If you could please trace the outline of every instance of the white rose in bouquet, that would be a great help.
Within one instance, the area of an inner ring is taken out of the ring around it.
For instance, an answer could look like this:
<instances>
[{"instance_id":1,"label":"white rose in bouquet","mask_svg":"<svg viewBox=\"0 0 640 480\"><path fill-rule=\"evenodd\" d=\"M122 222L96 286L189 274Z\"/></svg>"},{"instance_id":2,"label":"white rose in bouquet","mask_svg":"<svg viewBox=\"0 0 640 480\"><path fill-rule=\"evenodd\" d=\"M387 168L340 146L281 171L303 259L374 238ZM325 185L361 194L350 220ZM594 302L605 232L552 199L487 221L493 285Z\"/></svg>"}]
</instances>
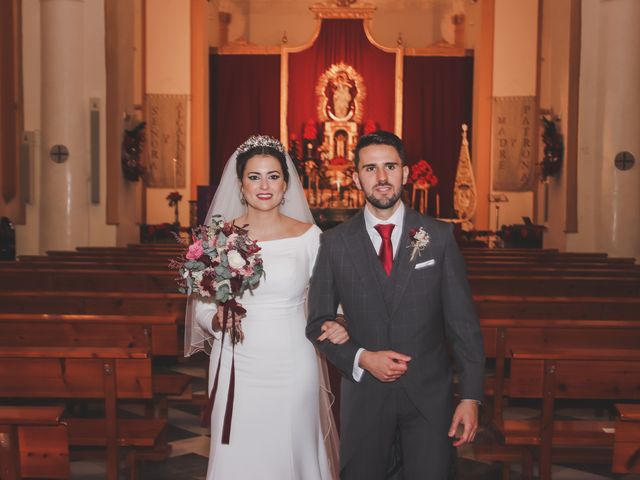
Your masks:
<instances>
[{"instance_id":1,"label":"white rose in bouquet","mask_svg":"<svg viewBox=\"0 0 640 480\"><path fill-rule=\"evenodd\" d=\"M246 262L242 255L236 250L232 250L228 252L227 257L230 267L234 269L238 270L245 266Z\"/></svg>"}]
</instances>

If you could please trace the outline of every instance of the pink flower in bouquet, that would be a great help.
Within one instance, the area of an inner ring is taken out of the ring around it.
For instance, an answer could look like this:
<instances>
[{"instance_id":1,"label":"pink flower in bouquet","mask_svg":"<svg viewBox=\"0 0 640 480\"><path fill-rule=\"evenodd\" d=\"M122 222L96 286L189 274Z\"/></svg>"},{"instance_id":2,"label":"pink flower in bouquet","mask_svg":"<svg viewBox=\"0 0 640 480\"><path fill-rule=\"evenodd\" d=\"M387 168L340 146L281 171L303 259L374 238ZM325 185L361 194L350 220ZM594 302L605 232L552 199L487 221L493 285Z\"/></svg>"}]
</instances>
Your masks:
<instances>
[{"instance_id":1,"label":"pink flower in bouquet","mask_svg":"<svg viewBox=\"0 0 640 480\"><path fill-rule=\"evenodd\" d=\"M190 260L197 260L203 255L204 251L201 240L196 240L193 244L189 245L188 250L186 254L186 258Z\"/></svg>"}]
</instances>

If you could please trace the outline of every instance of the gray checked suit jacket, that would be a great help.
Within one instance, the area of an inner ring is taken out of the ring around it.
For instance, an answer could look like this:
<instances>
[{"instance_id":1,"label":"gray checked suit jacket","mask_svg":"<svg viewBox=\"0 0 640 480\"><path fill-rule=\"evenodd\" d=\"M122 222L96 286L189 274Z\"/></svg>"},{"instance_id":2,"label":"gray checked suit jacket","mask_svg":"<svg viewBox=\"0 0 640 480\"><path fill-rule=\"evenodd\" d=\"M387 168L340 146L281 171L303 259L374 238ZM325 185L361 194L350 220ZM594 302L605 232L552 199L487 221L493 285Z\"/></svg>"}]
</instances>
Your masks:
<instances>
[{"instance_id":1,"label":"gray checked suit jacket","mask_svg":"<svg viewBox=\"0 0 640 480\"><path fill-rule=\"evenodd\" d=\"M367 232L362 211L346 222L322 234L319 251L310 284L307 336L343 374L341 397L341 463L344 467L371 423L375 421L392 388L403 388L425 418L437 428L448 429L452 415L452 370L447 345L451 346L459 382L460 398L482 400L484 357L480 328L467 280L464 262L454 238L452 226L406 208L401 243L398 247L390 277L386 276ZM396 382L382 383L366 371L359 383L354 381L352 374L355 355L360 347L371 351L392 350L412 356L407 373ZM341 345L317 341L323 321L335 319L337 304L342 304L350 337L349 341ZM411 261L410 231L421 227L430 235L430 243Z\"/></svg>"}]
</instances>

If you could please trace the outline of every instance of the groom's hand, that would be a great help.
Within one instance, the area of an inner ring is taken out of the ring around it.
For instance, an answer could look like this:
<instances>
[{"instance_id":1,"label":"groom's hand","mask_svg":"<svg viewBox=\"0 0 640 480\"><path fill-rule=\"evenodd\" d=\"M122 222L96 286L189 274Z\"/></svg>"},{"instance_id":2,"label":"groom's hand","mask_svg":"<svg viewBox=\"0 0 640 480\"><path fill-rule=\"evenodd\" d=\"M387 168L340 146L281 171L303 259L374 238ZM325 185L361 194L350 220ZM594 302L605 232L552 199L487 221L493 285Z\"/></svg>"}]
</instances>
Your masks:
<instances>
[{"instance_id":1,"label":"groom's hand","mask_svg":"<svg viewBox=\"0 0 640 480\"><path fill-rule=\"evenodd\" d=\"M391 382L395 381L403 375L407 371L408 363L412 358L408 356L394 351L381 351L373 352L364 350L359 359L359 366L366 370L381 382Z\"/></svg>"},{"instance_id":2,"label":"groom's hand","mask_svg":"<svg viewBox=\"0 0 640 480\"><path fill-rule=\"evenodd\" d=\"M457 447L466 443L473 442L475 438L478 425L478 403L474 400L465 400L461 400L455 411L448 434L452 439L461 425L464 427L462 434L454 441L453 445Z\"/></svg>"}]
</instances>

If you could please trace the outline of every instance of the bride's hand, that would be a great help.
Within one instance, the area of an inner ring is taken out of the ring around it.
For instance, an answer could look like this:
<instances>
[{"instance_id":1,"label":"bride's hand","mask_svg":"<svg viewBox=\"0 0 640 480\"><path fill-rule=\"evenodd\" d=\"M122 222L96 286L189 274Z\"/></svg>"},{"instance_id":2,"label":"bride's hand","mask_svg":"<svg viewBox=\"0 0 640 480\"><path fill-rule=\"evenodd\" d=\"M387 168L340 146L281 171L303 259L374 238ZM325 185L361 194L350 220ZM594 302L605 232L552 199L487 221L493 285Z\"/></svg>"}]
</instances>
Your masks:
<instances>
[{"instance_id":1,"label":"bride's hand","mask_svg":"<svg viewBox=\"0 0 640 480\"><path fill-rule=\"evenodd\" d=\"M222 330L223 320L223 308L218 308L218 309L213 319L213 329L215 332L219 332ZM231 328L233 322L230 314L228 319L227 317L226 328L227 330ZM240 324L241 318L236 315L236 324Z\"/></svg>"},{"instance_id":2,"label":"bride's hand","mask_svg":"<svg viewBox=\"0 0 640 480\"><path fill-rule=\"evenodd\" d=\"M318 341L323 341L327 338L331 343L338 344L342 344L349 340L349 336L348 332L344 326L336 321L325 321L321 327L322 334L318 337Z\"/></svg>"}]
</instances>

